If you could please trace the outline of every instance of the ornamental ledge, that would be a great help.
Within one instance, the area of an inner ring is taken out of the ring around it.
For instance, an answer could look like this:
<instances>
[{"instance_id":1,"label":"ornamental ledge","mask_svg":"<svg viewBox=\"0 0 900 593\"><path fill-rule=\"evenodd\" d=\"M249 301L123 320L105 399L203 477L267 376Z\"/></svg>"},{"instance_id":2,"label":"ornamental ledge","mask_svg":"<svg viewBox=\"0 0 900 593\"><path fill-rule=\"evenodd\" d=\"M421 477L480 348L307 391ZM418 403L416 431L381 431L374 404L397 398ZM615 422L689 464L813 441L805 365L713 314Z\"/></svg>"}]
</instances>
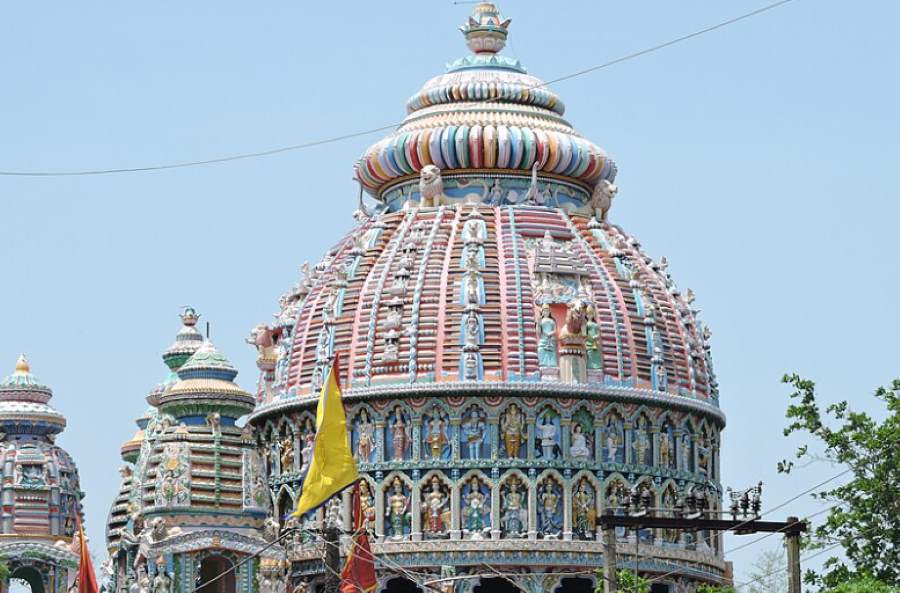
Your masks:
<instances>
[{"instance_id":1,"label":"ornamental ledge","mask_svg":"<svg viewBox=\"0 0 900 593\"><path fill-rule=\"evenodd\" d=\"M596 400L608 400L620 403L652 404L702 414L716 421L721 429L726 426L726 415L717 407L689 397L660 393L642 389L593 384L571 384L523 382L519 383L501 382L469 381L456 382L397 384L347 389L343 394L345 401L364 401L414 395L418 397L427 396L450 396L455 395L472 396L503 395L520 396L537 395L562 399L571 397ZM283 400L259 407L248 416L248 422L256 422L270 415L315 404L318 400L314 395Z\"/></svg>"}]
</instances>

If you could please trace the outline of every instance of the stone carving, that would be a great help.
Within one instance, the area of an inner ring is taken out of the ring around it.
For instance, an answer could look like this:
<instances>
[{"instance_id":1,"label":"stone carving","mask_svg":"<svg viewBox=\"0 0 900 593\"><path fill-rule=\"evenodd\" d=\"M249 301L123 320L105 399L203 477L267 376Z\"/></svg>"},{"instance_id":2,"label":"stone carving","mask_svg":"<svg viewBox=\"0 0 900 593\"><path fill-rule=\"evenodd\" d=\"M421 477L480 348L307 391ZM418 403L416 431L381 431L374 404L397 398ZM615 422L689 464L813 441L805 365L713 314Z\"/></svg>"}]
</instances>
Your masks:
<instances>
[{"instance_id":1,"label":"stone carving","mask_svg":"<svg viewBox=\"0 0 900 593\"><path fill-rule=\"evenodd\" d=\"M652 446L648 432L647 421L644 416L640 416L632 432L633 463L637 464L648 465L652 465Z\"/></svg>"},{"instance_id":2,"label":"stone carving","mask_svg":"<svg viewBox=\"0 0 900 593\"><path fill-rule=\"evenodd\" d=\"M593 209L595 218L601 222L606 222L608 213L611 207L613 199L617 193L618 189L616 185L605 179L603 179L596 184L592 193L589 206Z\"/></svg>"},{"instance_id":3,"label":"stone carving","mask_svg":"<svg viewBox=\"0 0 900 593\"><path fill-rule=\"evenodd\" d=\"M408 416L399 405L397 406L389 418L389 424L386 430L386 445L387 449L391 454L391 459L396 460L402 460L408 458L411 441L410 436L410 425Z\"/></svg>"},{"instance_id":4,"label":"stone carving","mask_svg":"<svg viewBox=\"0 0 900 593\"><path fill-rule=\"evenodd\" d=\"M450 455L449 439L447 433L447 428L449 424L449 418L435 405L430 415L423 416L423 448L431 459L447 459Z\"/></svg>"},{"instance_id":5,"label":"stone carving","mask_svg":"<svg viewBox=\"0 0 900 593\"><path fill-rule=\"evenodd\" d=\"M478 273L474 271L470 271L466 275L463 281L463 304L470 305L476 305L481 304L481 292Z\"/></svg>"},{"instance_id":6,"label":"stone carving","mask_svg":"<svg viewBox=\"0 0 900 593\"><path fill-rule=\"evenodd\" d=\"M624 463L624 435L623 424L620 418L612 417L607 420L605 429L606 459L607 463Z\"/></svg>"},{"instance_id":7,"label":"stone carving","mask_svg":"<svg viewBox=\"0 0 900 593\"><path fill-rule=\"evenodd\" d=\"M659 466L674 468L676 459L675 452L675 441L674 432L670 424L665 423L660 431L659 448Z\"/></svg>"},{"instance_id":8,"label":"stone carving","mask_svg":"<svg viewBox=\"0 0 900 593\"><path fill-rule=\"evenodd\" d=\"M576 536L581 539L590 540L595 539L596 529L596 506L594 490L592 486L587 478L582 478L579 482L573 498L573 529Z\"/></svg>"},{"instance_id":9,"label":"stone carving","mask_svg":"<svg viewBox=\"0 0 900 593\"><path fill-rule=\"evenodd\" d=\"M524 417L518 407L513 403L506 411L501 420L501 424L502 438L505 446L506 458L520 458L520 449L523 443L524 437Z\"/></svg>"},{"instance_id":10,"label":"stone carving","mask_svg":"<svg viewBox=\"0 0 900 593\"><path fill-rule=\"evenodd\" d=\"M152 585L152 593L172 593L173 587L173 582L170 576L163 570L158 570L156 575L153 580Z\"/></svg>"},{"instance_id":11,"label":"stone carving","mask_svg":"<svg viewBox=\"0 0 900 593\"><path fill-rule=\"evenodd\" d=\"M521 481L518 477L512 476L507 481L501 494L502 509L500 521L502 536L512 538L521 538L527 534L527 505L526 493L521 489Z\"/></svg>"},{"instance_id":12,"label":"stone carving","mask_svg":"<svg viewBox=\"0 0 900 593\"><path fill-rule=\"evenodd\" d=\"M289 433L281 437L280 446L280 454L281 472L284 474L294 472L294 441L293 436Z\"/></svg>"},{"instance_id":13,"label":"stone carving","mask_svg":"<svg viewBox=\"0 0 900 593\"><path fill-rule=\"evenodd\" d=\"M443 202L443 182L440 169L433 165L425 165L420 172L419 188L420 196L420 207L426 208L440 206Z\"/></svg>"},{"instance_id":14,"label":"stone carving","mask_svg":"<svg viewBox=\"0 0 900 593\"><path fill-rule=\"evenodd\" d=\"M587 361L587 368L590 370L602 369L602 355L600 351L600 345L601 339L600 332L600 328L596 318L596 308L592 305L588 305L586 310L585 335L585 346Z\"/></svg>"},{"instance_id":15,"label":"stone carving","mask_svg":"<svg viewBox=\"0 0 900 593\"><path fill-rule=\"evenodd\" d=\"M422 528L425 539L443 538L449 536L450 515L449 504L449 496L446 488L437 476L433 476L430 482L430 489L423 494L422 517Z\"/></svg>"},{"instance_id":16,"label":"stone carving","mask_svg":"<svg viewBox=\"0 0 900 593\"><path fill-rule=\"evenodd\" d=\"M485 439L486 433L486 424L483 413L473 406L461 427L463 450L463 457L470 459L480 459L482 456L482 445Z\"/></svg>"},{"instance_id":17,"label":"stone carving","mask_svg":"<svg viewBox=\"0 0 900 593\"><path fill-rule=\"evenodd\" d=\"M551 411L547 411L541 417L536 427L537 435L539 440L541 456L542 459L549 460L557 458L559 429L558 424L558 416Z\"/></svg>"},{"instance_id":18,"label":"stone carving","mask_svg":"<svg viewBox=\"0 0 900 593\"><path fill-rule=\"evenodd\" d=\"M572 425L571 435L570 456L576 460L589 460L592 456L592 452L586 435L583 427L580 423L576 422Z\"/></svg>"},{"instance_id":19,"label":"stone carving","mask_svg":"<svg viewBox=\"0 0 900 593\"><path fill-rule=\"evenodd\" d=\"M562 529L561 486L552 478L548 478L540 489L538 514L539 526L539 533L546 538L558 538Z\"/></svg>"},{"instance_id":20,"label":"stone carving","mask_svg":"<svg viewBox=\"0 0 900 593\"><path fill-rule=\"evenodd\" d=\"M190 505L190 457L187 443L171 442L165 445L160 456L160 461L156 469L155 505L164 507L185 506Z\"/></svg>"},{"instance_id":21,"label":"stone carving","mask_svg":"<svg viewBox=\"0 0 900 593\"><path fill-rule=\"evenodd\" d=\"M464 504L463 513L463 532L468 539L479 540L484 538L486 531L490 529L490 492L477 476L473 476L469 482L464 486L462 495Z\"/></svg>"},{"instance_id":22,"label":"stone carving","mask_svg":"<svg viewBox=\"0 0 900 593\"><path fill-rule=\"evenodd\" d=\"M362 527L370 534L374 533L375 517L375 503L368 480L360 480L359 485L360 511L362 518Z\"/></svg>"},{"instance_id":23,"label":"stone carving","mask_svg":"<svg viewBox=\"0 0 900 593\"><path fill-rule=\"evenodd\" d=\"M539 332L538 357L540 366L545 367L554 367L558 366L557 353L557 328L556 323L552 316L550 306L544 304L541 310L541 318L539 324Z\"/></svg>"},{"instance_id":24,"label":"stone carving","mask_svg":"<svg viewBox=\"0 0 900 593\"><path fill-rule=\"evenodd\" d=\"M465 319L465 324L464 349L467 351L478 351L482 340L481 335L481 326L477 312L474 310L470 310Z\"/></svg>"},{"instance_id":25,"label":"stone carving","mask_svg":"<svg viewBox=\"0 0 900 593\"><path fill-rule=\"evenodd\" d=\"M410 520L409 506L410 500L408 495L404 492L405 488L403 482L399 477L395 477L392 483L390 492L387 499L387 516L386 535L391 539L402 539L408 532Z\"/></svg>"},{"instance_id":26,"label":"stone carving","mask_svg":"<svg viewBox=\"0 0 900 593\"><path fill-rule=\"evenodd\" d=\"M371 462L375 451L375 427L369 418L367 410L362 409L357 420L355 429L356 435L356 452L359 460L365 462Z\"/></svg>"}]
</instances>

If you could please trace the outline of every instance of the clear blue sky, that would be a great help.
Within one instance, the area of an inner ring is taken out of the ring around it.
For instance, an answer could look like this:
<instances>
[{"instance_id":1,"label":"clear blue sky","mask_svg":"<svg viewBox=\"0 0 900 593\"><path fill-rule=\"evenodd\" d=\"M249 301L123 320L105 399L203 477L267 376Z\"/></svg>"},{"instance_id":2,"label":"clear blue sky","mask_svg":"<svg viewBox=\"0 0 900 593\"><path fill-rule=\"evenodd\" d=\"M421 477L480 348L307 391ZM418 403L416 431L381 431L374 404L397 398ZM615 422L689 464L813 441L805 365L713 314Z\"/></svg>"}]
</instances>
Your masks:
<instances>
[{"instance_id":1,"label":"clear blue sky","mask_svg":"<svg viewBox=\"0 0 900 593\"><path fill-rule=\"evenodd\" d=\"M781 433L787 390L778 383L783 371L796 370L816 380L828 399L848 398L865 407L874 388L899 375L897 339L900 334L897 177L898 3L796 0L784 7L675 47L555 86L567 104L569 121L618 160L620 194L610 218L638 237L653 257L667 256L678 285L695 289L704 320L711 326L723 408L729 416L723 455L724 483L742 486L764 479L770 506L839 471L819 463L786 478L774 474L775 462L790 453ZM102 550L104 519L119 482L119 446L135 431L133 420L147 406L143 396L166 375L159 355L176 334L179 306L192 303L212 325L213 340L239 368L245 388L255 383L254 351L242 341L252 326L268 319L304 260L316 260L350 224L357 189L350 176L353 160L378 135L263 159L184 170L85 178L0 178L0 270L0 368L10 373L19 351L28 353L35 373L55 389L54 405L68 415L69 427L59 440L80 466L92 548ZM392 123L402 118L405 99L466 49L457 28L471 8L441 1L112 3L86 1L74 3L5 3L0 10L0 169L23 170L123 167L198 159L292 144ZM625 2L505 0L500 7L513 19L510 52L538 76L550 79L635 51L758 7L758 0ZM740 576L763 544L733 555ZM806 498L776 515L801 514L819 508Z\"/></svg>"}]
</instances>

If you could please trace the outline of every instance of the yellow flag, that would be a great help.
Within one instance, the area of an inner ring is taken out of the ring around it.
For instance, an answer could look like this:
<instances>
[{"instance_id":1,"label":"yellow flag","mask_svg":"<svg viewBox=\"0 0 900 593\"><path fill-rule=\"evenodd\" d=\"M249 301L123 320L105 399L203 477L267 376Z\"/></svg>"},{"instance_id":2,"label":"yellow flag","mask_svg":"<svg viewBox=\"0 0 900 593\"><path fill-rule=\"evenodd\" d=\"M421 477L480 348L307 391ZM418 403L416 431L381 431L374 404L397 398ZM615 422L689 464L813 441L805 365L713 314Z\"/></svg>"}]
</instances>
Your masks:
<instances>
[{"instance_id":1,"label":"yellow flag","mask_svg":"<svg viewBox=\"0 0 900 593\"><path fill-rule=\"evenodd\" d=\"M316 431L311 460L302 487L302 492L293 516L299 517L323 504L331 497L359 479L356 463L350 450L345 413L338 378L340 374L338 357L336 357L321 391L316 414Z\"/></svg>"}]
</instances>

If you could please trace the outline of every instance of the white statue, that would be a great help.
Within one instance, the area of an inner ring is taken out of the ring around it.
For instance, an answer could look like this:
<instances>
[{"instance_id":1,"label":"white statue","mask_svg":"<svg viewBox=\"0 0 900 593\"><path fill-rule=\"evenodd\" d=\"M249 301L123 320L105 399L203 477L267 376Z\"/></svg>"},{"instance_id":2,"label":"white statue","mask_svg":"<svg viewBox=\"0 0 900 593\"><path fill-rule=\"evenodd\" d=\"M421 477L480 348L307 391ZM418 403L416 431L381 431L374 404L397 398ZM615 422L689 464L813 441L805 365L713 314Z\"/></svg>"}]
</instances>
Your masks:
<instances>
[{"instance_id":1,"label":"white statue","mask_svg":"<svg viewBox=\"0 0 900 593\"><path fill-rule=\"evenodd\" d=\"M420 174L419 188L420 194L420 207L436 207L441 205L443 198L443 183L440 169L433 165L427 165L421 169Z\"/></svg>"},{"instance_id":2,"label":"white statue","mask_svg":"<svg viewBox=\"0 0 900 593\"><path fill-rule=\"evenodd\" d=\"M590 201L590 206L594 211L596 219L601 222L605 222L613 200L618 190L617 186L604 178L594 187Z\"/></svg>"}]
</instances>

